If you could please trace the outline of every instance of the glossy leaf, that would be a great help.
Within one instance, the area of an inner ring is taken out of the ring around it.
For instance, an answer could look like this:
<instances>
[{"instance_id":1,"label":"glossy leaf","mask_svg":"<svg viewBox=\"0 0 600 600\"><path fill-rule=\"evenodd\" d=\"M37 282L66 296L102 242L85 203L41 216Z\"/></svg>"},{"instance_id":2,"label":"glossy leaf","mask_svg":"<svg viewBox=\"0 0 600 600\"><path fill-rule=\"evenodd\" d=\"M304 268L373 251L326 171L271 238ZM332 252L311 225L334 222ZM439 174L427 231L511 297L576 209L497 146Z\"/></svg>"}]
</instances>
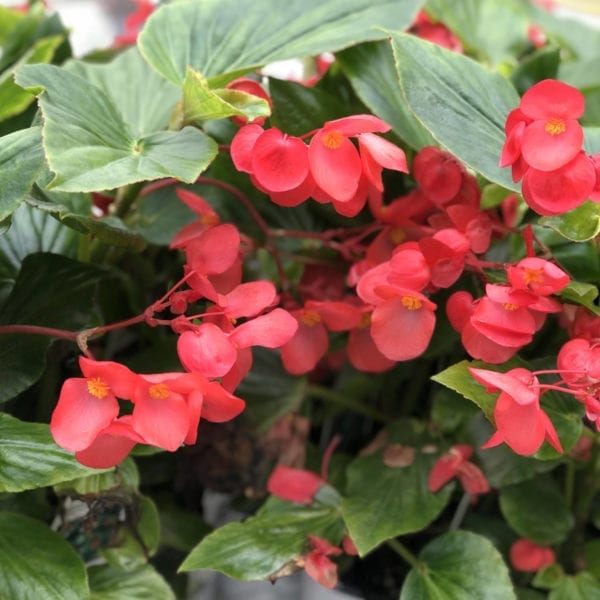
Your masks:
<instances>
[{"instance_id":1,"label":"glossy leaf","mask_svg":"<svg viewBox=\"0 0 600 600\"><path fill-rule=\"evenodd\" d=\"M50 434L48 425L44 424L22 422L5 413L0 413L0 492L15 492L52 485L79 477L86 477L99 472L85 467L76 461L72 453L67 452L58 447Z\"/></svg>"},{"instance_id":2,"label":"glossy leaf","mask_svg":"<svg viewBox=\"0 0 600 600\"><path fill-rule=\"evenodd\" d=\"M425 546L419 555L419 567L412 569L405 580L400 596L400 600L458 600L485 598L487 600L515 600L516 598L509 576L507 568L500 554L486 538L473 533L462 531L454 531L438 537Z\"/></svg>"},{"instance_id":3,"label":"glossy leaf","mask_svg":"<svg viewBox=\"0 0 600 600\"><path fill-rule=\"evenodd\" d=\"M384 464L381 452L368 456L357 457L347 468L347 486L346 495L342 503L342 513L350 535L362 556L387 539L401 535L418 531L424 528L439 515L449 501L454 485L448 485L435 494L428 491L428 476L438 456L422 450L428 441L414 430L401 427L398 432L390 436L390 441L415 448L414 459L410 465L399 467L389 467Z\"/></svg>"},{"instance_id":4,"label":"glossy leaf","mask_svg":"<svg viewBox=\"0 0 600 600\"><path fill-rule=\"evenodd\" d=\"M23 129L0 138L0 226L6 223L26 195L43 165L44 157L41 141L41 132L39 127L33 127L28 129Z\"/></svg>"},{"instance_id":5,"label":"glossy leaf","mask_svg":"<svg viewBox=\"0 0 600 600\"><path fill-rule=\"evenodd\" d=\"M551 591L547 600L588 600L600 598L600 581L588 572L582 571L573 576L567 576L562 579L558 586Z\"/></svg>"},{"instance_id":6,"label":"glossy leaf","mask_svg":"<svg viewBox=\"0 0 600 600\"><path fill-rule=\"evenodd\" d=\"M164 600L176 600L173 591L160 574L150 565L145 564L130 570L119 569L110 565L93 566L88 569L89 581L91 592L90 600L146 600L153 598Z\"/></svg>"},{"instance_id":7,"label":"glossy leaf","mask_svg":"<svg viewBox=\"0 0 600 600\"><path fill-rule=\"evenodd\" d=\"M71 546L58 534L53 531L44 523L17 513L0 512L0 587L3 597L24 600L77 600L90 597L84 563Z\"/></svg>"},{"instance_id":8,"label":"glossy leaf","mask_svg":"<svg viewBox=\"0 0 600 600\"><path fill-rule=\"evenodd\" d=\"M519 97L515 90L504 77L487 69L473 60L411 35L392 33L391 39L401 90L411 111L415 116L440 144L467 165L489 180L512 190L520 189L513 183L508 169L500 169L498 162L505 139L504 126L507 113L519 104Z\"/></svg>"},{"instance_id":9,"label":"glossy leaf","mask_svg":"<svg viewBox=\"0 0 600 600\"><path fill-rule=\"evenodd\" d=\"M337 57L344 72L348 77L356 93L368 108L376 115L391 125L395 133L414 149L418 150L425 146L436 145L435 139L412 113L398 85L396 69L393 54L388 41L384 41L362 44L341 52Z\"/></svg>"},{"instance_id":10,"label":"glossy leaf","mask_svg":"<svg viewBox=\"0 0 600 600\"><path fill-rule=\"evenodd\" d=\"M595 238L600 232L600 204L591 201L587 201L579 207L564 214L552 217L543 217L539 220L539 224L550 228L569 240L576 242L583 242Z\"/></svg>"},{"instance_id":11,"label":"glossy leaf","mask_svg":"<svg viewBox=\"0 0 600 600\"><path fill-rule=\"evenodd\" d=\"M305 506L287 502L271 497L255 515L240 523L230 523L208 535L191 552L180 567L179 571L188 571L196 569L207 569L216 570L234 578L248 581L268 578L287 566L292 567L294 559L309 551L308 537L309 533L331 540L335 544L340 544L343 532L343 527L338 506L316 502L312 505Z\"/></svg>"},{"instance_id":12,"label":"glossy leaf","mask_svg":"<svg viewBox=\"0 0 600 600\"><path fill-rule=\"evenodd\" d=\"M178 131L162 131L172 108L168 97L175 98L176 90L172 86L167 90L160 88L169 85L146 66L133 49L106 65L74 69L77 73L51 65L26 65L18 71L16 78L18 84L41 95L39 101L44 117L43 135L47 161L56 176L50 185L58 190L74 192L110 189L140 181L171 177L192 183L216 156L216 143L194 127L186 127ZM130 99L126 94L127 90L135 90Z\"/></svg>"},{"instance_id":13,"label":"glossy leaf","mask_svg":"<svg viewBox=\"0 0 600 600\"><path fill-rule=\"evenodd\" d=\"M510 486L504 487L500 493L500 506L502 513L512 528L521 536L529 539L541 545L555 544L564 541L574 524L574 520L557 486L551 478L547 476L526 481Z\"/></svg>"},{"instance_id":14,"label":"glossy leaf","mask_svg":"<svg viewBox=\"0 0 600 600\"><path fill-rule=\"evenodd\" d=\"M413 0L336 0L324 3L319 0L307 0L301 3L290 3L283 11L278 0L267 0L257 3L252 0L211 0L200 3L187 0L163 6L150 17L138 39L140 50L150 65L175 85L182 85L188 66L199 71L217 87L238 74L246 72L270 62L319 54L326 51L334 52L362 41L386 38L381 26L403 31L413 20L421 2Z\"/></svg>"},{"instance_id":15,"label":"glossy leaf","mask_svg":"<svg viewBox=\"0 0 600 600\"><path fill-rule=\"evenodd\" d=\"M76 331L87 323L90 315L96 285L103 275L102 271L90 265L85 265L58 255L41 253L28 256L24 261L11 293L0 310L0 325L19 324L35 325ZM52 341L51 337L36 335L9 334L0 336L0 374L3 384L0 390L0 403L10 399L26 389L40 377L44 369L45 354ZM38 292L44 290L43 295Z\"/></svg>"}]
</instances>

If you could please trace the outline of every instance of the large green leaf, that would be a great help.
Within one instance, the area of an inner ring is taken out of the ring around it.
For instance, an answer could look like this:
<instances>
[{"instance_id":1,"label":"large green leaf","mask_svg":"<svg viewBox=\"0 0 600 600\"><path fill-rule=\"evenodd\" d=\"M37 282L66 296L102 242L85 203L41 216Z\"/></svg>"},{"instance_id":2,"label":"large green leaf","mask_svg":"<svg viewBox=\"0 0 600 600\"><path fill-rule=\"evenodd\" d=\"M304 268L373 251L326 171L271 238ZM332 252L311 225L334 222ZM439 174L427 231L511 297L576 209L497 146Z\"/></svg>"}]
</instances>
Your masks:
<instances>
[{"instance_id":1,"label":"large green leaf","mask_svg":"<svg viewBox=\"0 0 600 600\"><path fill-rule=\"evenodd\" d=\"M99 471L85 467L76 461L72 453L67 452L58 447L50 434L48 425L22 422L5 413L0 413L0 492L15 492L47 486L81 477L93 476Z\"/></svg>"},{"instance_id":2,"label":"large green leaf","mask_svg":"<svg viewBox=\"0 0 600 600\"><path fill-rule=\"evenodd\" d=\"M0 231L26 195L43 165L44 157L41 140L41 131L38 127L20 130L0 138Z\"/></svg>"},{"instance_id":3,"label":"large green leaf","mask_svg":"<svg viewBox=\"0 0 600 600\"><path fill-rule=\"evenodd\" d=\"M175 596L171 588L159 573L151 565L145 564L130 570L119 569L110 565L92 566L88 570L91 593L90 600L147 600L151 599L170 600L175 600Z\"/></svg>"},{"instance_id":4,"label":"large green leaf","mask_svg":"<svg viewBox=\"0 0 600 600\"><path fill-rule=\"evenodd\" d=\"M528 19L523 7L523 3L518 0L463 0L427 0L426 9L436 20L440 21L458 35L467 50L478 55L480 59L493 65L497 65L504 61L513 61L516 54L528 44L527 33Z\"/></svg>"},{"instance_id":5,"label":"large green leaf","mask_svg":"<svg viewBox=\"0 0 600 600\"><path fill-rule=\"evenodd\" d=\"M505 138L504 125L507 114L519 104L519 96L509 82L499 74L488 70L473 60L411 35L392 32L391 38L401 89L410 110L439 143L467 165L488 179L512 190L518 190L507 169L501 169L498 164Z\"/></svg>"},{"instance_id":6,"label":"large green leaf","mask_svg":"<svg viewBox=\"0 0 600 600\"><path fill-rule=\"evenodd\" d=\"M16 513L0 512L0 593L2 598L25 600L81 600L89 597L89 591L84 563L69 544L60 536L40 521Z\"/></svg>"},{"instance_id":7,"label":"large green leaf","mask_svg":"<svg viewBox=\"0 0 600 600\"><path fill-rule=\"evenodd\" d=\"M399 600L499 600L512 600L516 598L507 569L500 554L486 538L473 533L462 531L453 531L435 539L426 546L419 555L420 566L411 570L404 583Z\"/></svg>"},{"instance_id":8,"label":"large green leaf","mask_svg":"<svg viewBox=\"0 0 600 600\"><path fill-rule=\"evenodd\" d=\"M241 523L230 523L208 535L191 552L180 567L180 571L188 571L196 569L208 569L217 570L233 578L244 580L257 580L269 578L288 565L294 571L293 560L310 550L308 534L319 535L338 545L344 532L338 506L334 503L315 502L310 507L287 502L271 497L254 516Z\"/></svg>"},{"instance_id":9,"label":"large green leaf","mask_svg":"<svg viewBox=\"0 0 600 600\"><path fill-rule=\"evenodd\" d=\"M277 0L188 0L162 6L148 20L138 39L141 52L149 63L163 76L177 85L183 85L188 65L216 84L220 84L236 75L273 61L315 55L327 51L336 51L363 41L386 38L386 34L380 27L403 30L413 21L421 0L311 0L289 3L284 6Z\"/></svg>"},{"instance_id":10,"label":"large green leaf","mask_svg":"<svg viewBox=\"0 0 600 600\"><path fill-rule=\"evenodd\" d=\"M85 265L59 255L40 253L28 256L22 264L21 270L11 293L0 310L0 325L20 324L41 326L76 331L87 323L91 312L96 285L103 275L102 271L90 265ZM30 386L43 374L46 352L52 341L51 337L36 335L6 334L0 336L0 378L2 382L0 389L0 402L10 399Z\"/></svg>"},{"instance_id":11,"label":"large green leaf","mask_svg":"<svg viewBox=\"0 0 600 600\"><path fill-rule=\"evenodd\" d=\"M414 448L414 459L411 464L401 467L391 467L384 464L381 451L369 456L358 457L347 468L347 492L342 504L342 511L349 533L362 556L387 539L400 535L422 530L439 515L448 502L454 486L450 484L435 494L428 490L429 474L438 456L421 450L432 441L421 434L417 428L401 423L391 430L389 441Z\"/></svg>"},{"instance_id":12,"label":"large green leaf","mask_svg":"<svg viewBox=\"0 0 600 600\"><path fill-rule=\"evenodd\" d=\"M588 572L582 571L573 576L565 576L555 589L551 590L547 600L596 600L600 599L600 582L592 575Z\"/></svg>"},{"instance_id":13,"label":"large green leaf","mask_svg":"<svg viewBox=\"0 0 600 600\"><path fill-rule=\"evenodd\" d=\"M164 131L178 91L147 67L135 49L131 49L107 65L72 66L69 70L51 65L26 65L17 72L16 81L21 86L41 94L39 100L44 117L43 136L47 162L56 175L50 186L63 191L91 191L115 188L135 182L170 177L192 183L210 163L217 153L216 143L197 129L186 127L178 131Z\"/></svg>"},{"instance_id":14,"label":"large green leaf","mask_svg":"<svg viewBox=\"0 0 600 600\"><path fill-rule=\"evenodd\" d=\"M412 113L399 87L394 59L388 40L363 44L346 50L338 55L338 59L345 73L348 77L356 93L372 112L392 126L393 130L414 149L418 150L423 147L436 144L436 140Z\"/></svg>"},{"instance_id":15,"label":"large green leaf","mask_svg":"<svg viewBox=\"0 0 600 600\"><path fill-rule=\"evenodd\" d=\"M521 536L530 539L539 544L546 545L559 543L565 540L574 523L573 517L566 505L564 498L553 481L548 475L502 488L500 495L500 506L502 513L512 528Z\"/></svg>"},{"instance_id":16,"label":"large green leaf","mask_svg":"<svg viewBox=\"0 0 600 600\"><path fill-rule=\"evenodd\" d=\"M539 224L550 228L557 232L564 237L571 241L580 242L591 240L600 234L600 204L587 200L584 204L566 213L557 216L549 217L543 217L539 220Z\"/></svg>"}]
</instances>

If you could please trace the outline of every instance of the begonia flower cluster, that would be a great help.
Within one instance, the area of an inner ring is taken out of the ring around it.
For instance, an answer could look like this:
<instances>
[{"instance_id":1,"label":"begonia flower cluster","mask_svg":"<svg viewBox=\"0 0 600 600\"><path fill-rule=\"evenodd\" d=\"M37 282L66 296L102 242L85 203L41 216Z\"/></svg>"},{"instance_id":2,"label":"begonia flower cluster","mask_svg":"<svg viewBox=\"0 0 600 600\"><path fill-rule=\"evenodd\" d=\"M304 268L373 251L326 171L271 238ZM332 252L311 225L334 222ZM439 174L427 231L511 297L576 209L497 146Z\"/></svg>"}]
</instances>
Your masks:
<instances>
[{"instance_id":1,"label":"begonia flower cluster","mask_svg":"<svg viewBox=\"0 0 600 600\"><path fill-rule=\"evenodd\" d=\"M522 192L525 202L539 215L558 215L578 207L587 199L598 200L600 188L600 166L598 156L590 156L583 150L584 134L578 120L584 113L584 96L579 90L562 82L548 79L537 83L525 92L518 107L508 114L505 126L507 138L503 148L499 163L501 167L511 167L513 180L517 182L522 180Z\"/></svg>"}]
</instances>

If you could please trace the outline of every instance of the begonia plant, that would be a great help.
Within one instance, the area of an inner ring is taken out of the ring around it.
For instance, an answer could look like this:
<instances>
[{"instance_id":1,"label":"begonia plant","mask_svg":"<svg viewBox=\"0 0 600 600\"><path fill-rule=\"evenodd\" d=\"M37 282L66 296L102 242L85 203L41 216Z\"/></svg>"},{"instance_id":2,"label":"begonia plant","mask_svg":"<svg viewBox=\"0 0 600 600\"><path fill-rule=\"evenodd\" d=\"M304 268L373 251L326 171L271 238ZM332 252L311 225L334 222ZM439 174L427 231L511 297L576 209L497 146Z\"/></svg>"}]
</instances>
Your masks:
<instances>
[{"instance_id":1,"label":"begonia plant","mask_svg":"<svg viewBox=\"0 0 600 600\"><path fill-rule=\"evenodd\" d=\"M319 584L361 598L415 600L563 600L600 598L600 70L600 29L561 15L558 2L519 0L156 0L133 0L122 31L109 46L74 58L65 27L48 1L33 0L0 11L0 599L186 599L190 573L209 570L237 580L271 582L303 572ZM273 64L291 58L304 65L301 79L274 77ZM230 508L238 517L232 522L214 517Z\"/></svg>"}]
</instances>

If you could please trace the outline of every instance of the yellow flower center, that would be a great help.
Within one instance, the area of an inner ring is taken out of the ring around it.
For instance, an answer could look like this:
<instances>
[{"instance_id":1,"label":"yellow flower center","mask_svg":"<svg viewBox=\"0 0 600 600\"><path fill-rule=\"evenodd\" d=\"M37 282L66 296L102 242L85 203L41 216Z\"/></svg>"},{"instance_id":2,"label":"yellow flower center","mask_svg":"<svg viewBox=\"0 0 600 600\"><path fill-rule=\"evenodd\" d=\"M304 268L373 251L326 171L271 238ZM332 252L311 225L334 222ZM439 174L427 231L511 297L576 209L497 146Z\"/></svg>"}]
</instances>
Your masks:
<instances>
[{"instance_id":1,"label":"yellow flower center","mask_svg":"<svg viewBox=\"0 0 600 600\"><path fill-rule=\"evenodd\" d=\"M108 384L98 377L87 379L87 387L89 394L97 398L102 399L108 395L110 391Z\"/></svg>"},{"instance_id":2,"label":"yellow flower center","mask_svg":"<svg viewBox=\"0 0 600 600\"><path fill-rule=\"evenodd\" d=\"M361 317L361 319L358 325L358 329L364 329L368 327L370 325L371 321L371 317L370 313L363 313Z\"/></svg>"},{"instance_id":3,"label":"yellow flower center","mask_svg":"<svg viewBox=\"0 0 600 600\"><path fill-rule=\"evenodd\" d=\"M419 298L412 296L402 296L401 301L404 307L411 311L420 309L422 306L422 302Z\"/></svg>"},{"instance_id":4,"label":"yellow flower center","mask_svg":"<svg viewBox=\"0 0 600 600\"><path fill-rule=\"evenodd\" d=\"M553 136L561 134L566 131L566 125L563 119L556 118L552 118L546 122L545 129L546 132Z\"/></svg>"},{"instance_id":5,"label":"yellow flower center","mask_svg":"<svg viewBox=\"0 0 600 600\"><path fill-rule=\"evenodd\" d=\"M340 132L336 130L332 130L324 134L321 139L323 144L328 148L333 150L337 149L341 146L344 139L344 135Z\"/></svg>"},{"instance_id":6,"label":"yellow flower center","mask_svg":"<svg viewBox=\"0 0 600 600\"><path fill-rule=\"evenodd\" d=\"M502 305L507 311L511 311L511 312L516 310L519 308L518 305L510 303L503 303Z\"/></svg>"},{"instance_id":7,"label":"yellow flower center","mask_svg":"<svg viewBox=\"0 0 600 600\"><path fill-rule=\"evenodd\" d=\"M203 225L211 226L214 225L218 225L219 223L219 219L218 215L212 214L208 214L203 216L202 216L200 220Z\"/></svg>"},{"instance_id":8,"label":"yellow flower center","mask_svg":"<svg viewBox=\"0 0 600 600\"><path fill-rule=\"evenodd\" d=\"M168 387L163 383L158 383L160 384L155 384L149 387L149 394L151 398L159 400L164 400L170 395L170 391Z\"/></svg>"},{"instance_id":9,"label":"yellow flower center","mask_svg":"<svg viewBox=\"0 0 600 600\"><path fill-rule=\"evenodd\" d=\"M392 228L389 234L389 238L392 242L393 243L397 245L404 241L405 237L406 237L404 231L400 228Z\"/></svg>"},{"instance_id":10,"label":"yellow flower center","mask_svg":"<svg viewBox=\"0 0 600 600\"><path fill-rule=\"evenodd\" d=\"M543 280L543 268L535 269L529 268L525 268L525 272L524 276L526 284L537 283L541 283Z\"/></svg>"},{"instance_id":11,"label":"yellow flower center","mask_svg":"<svg viewBox=\"0 0 600 600\"><path fill-rule=\"evenodd\" d=\"M304 323L309 326L313 326L322 321L321 317L316 311L312 310L306 310L303 314L301 318Z\"/></svg>"}]
</instances>

